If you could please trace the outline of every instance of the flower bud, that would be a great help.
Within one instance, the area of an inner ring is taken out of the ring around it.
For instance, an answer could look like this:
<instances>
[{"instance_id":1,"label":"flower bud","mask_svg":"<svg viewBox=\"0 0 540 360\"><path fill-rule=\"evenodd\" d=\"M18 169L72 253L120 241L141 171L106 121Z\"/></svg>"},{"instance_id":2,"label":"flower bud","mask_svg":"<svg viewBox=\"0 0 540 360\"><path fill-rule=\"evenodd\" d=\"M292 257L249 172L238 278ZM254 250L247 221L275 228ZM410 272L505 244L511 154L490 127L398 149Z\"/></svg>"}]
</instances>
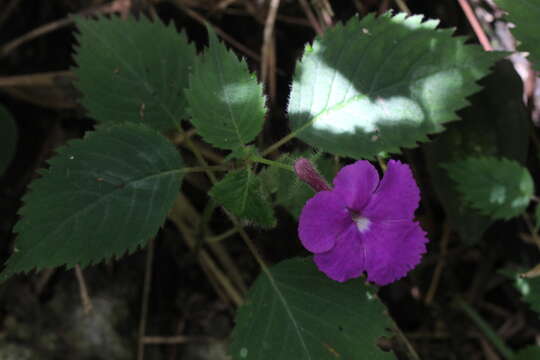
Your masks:
<instances>
[{"instance_id":1,"label":"flower bud","mask_svg":"<svg viewBox=\"0 0 540 360\"><path fill-rule=\"evenodd\" d=\"M327 183L324 179L314 167L312 163L308 159L304 158L298 158L294 164L294 168L295 172L300 179L311 187L317 192L322 191L330 191L331 189Z\"/></svg>"}]
</instances>

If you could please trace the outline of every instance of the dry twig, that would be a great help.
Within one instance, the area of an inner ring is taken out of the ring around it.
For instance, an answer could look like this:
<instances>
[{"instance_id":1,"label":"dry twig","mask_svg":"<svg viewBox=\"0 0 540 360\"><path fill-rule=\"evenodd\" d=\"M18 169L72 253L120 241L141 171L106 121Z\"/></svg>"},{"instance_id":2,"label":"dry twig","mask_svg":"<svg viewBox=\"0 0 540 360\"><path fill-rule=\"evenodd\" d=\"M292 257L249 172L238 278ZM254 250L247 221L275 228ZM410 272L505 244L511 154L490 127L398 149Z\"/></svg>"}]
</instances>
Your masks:
<instances>
[{"instance_id":1,"label":"dry twig","mask_svg":"<svg viewBox=\"0 0 540 360\"><path fill-rule=\"evenodd\" d=\"M451 230L449 225L446 221L443 226L443 231L441 243L441 248L439 258L432 278L431 283L425 298L425 304L430 305L433 301L434 297L438 287L444 266L445 266L448 253L448 246Z\"/></svg>"},{"instance_id":2,"label":"dry twig","mask_svg":"<svg viewBox=\"0 0 540 360\"><path fill-rule=\"evenodd\" d=\"M79 286L80 294L83 307L84 314L88 315L92 310L93 308L92 303L89 296L88 291L84 277L81 269L79 265L76 265L74 271L75 269L75 273Z\"/></svg>"},{"instance_id":3,"label":"dry twig","mask_svg":"<svg viewBox=\"0 0 540 360\"><path fill-rule=\"evenodd\" d=\"M307 1L308 0L299 0L299 3L303 10L309 22L317 34L318 35L322 35L323 31L323 30L317 19L313 13Z\"/></svg>"},{"instance_id":4,"label":"dry twig","mask_svg":"<svg viewBox=\"0 0 540 360\"><path fill-rule=\"evenodd\" d=\"M211 26L217 34L232 46L236 48L246 54L246 55L259 62L261 61L261 57L250 49L229 35L220 28L214 25L209 21L199 14L191 9L185 6L179 1L173 2L188 15L196 21L205 26Z\"/></svg>"},{"instance_id":5,"label":"dry twig","mask_svg":"<svg viewBox=\"0 0 540 360\"><path fill-rule=\"evenodd\" d=\"M137 360L144 360L144 344L145 344L143 340L145 336L147 318L148 314L149 297L150 293L152 277L152 266L154 257L155 243L154 239L151 239L148 244L144 278L143 291L141 305L141 310L139 324L138 335L138 339Z\"/></svg>"},{"instance_id":6,"label":"dry twig","mask_svg":"<svg viewBox=\"0 0 540 360\"><path fill-rule=\"evenodd\" d=\"M261 81L268 84L268 92L270 96L270 101L274 100L276 96L276 62L275 45L274 30L275 22L280 2L280 0L271 0L264 28L263 37L263 45L261 51L262 58L261 65Z\"/></svg>"},{"instance_id":7,"label":"dry twig","mask_svg":"<svg viewBox=\"0 0 540 360\"><path fill-rule=\"evenodd\" d=\"M475 33L480 43L485 51L492 51L493 49L489 40L485 32L479 22L475 14L467 0L457 0Z\"/></svg>"},{"instance_id":8,"label":"dry twig","mask_svg":"<svg viewBox=\"0 0 540 360\"><path fill-rule=\"evenodd\" d=\"M31 31L15 39L0 47L0 58L5 56L18 47L27 42L51 32L70 25L75 21L73 15L65 18L51 22L42 26L38 27ZM125 15L131 6L131 0L116 0L111 3L96 7L92 7L81 11L77 14L85 16L95 14L106 14L119 12Z\"/></svg>"}]
</instances>

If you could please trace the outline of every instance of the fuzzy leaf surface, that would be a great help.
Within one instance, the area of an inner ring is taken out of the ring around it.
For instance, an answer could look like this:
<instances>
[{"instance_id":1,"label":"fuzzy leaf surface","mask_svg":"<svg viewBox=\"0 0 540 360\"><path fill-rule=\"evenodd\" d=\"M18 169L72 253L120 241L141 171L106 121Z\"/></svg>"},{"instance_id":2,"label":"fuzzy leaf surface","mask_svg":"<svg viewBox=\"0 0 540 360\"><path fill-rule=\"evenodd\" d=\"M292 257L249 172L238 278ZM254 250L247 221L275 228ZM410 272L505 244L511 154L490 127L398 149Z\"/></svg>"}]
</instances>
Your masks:
<instances>
[{"instance_id":1,"label":"fuzzy leaf surface","mask_svg":"<svg viewBox=\"0 0 540 360\"><path fill-rule=\"evenodd\" d=\"M459 233L461 239L470 245L480 240L486 230L495 220L483 214L463 201L447 171L441 164L462 160L471 156L479 157L486 156L504 157L524 163L527 155L530 121L527 110L522 100L523 86L522 80L516 72L511 62L504 60L496 64L493 73L480 81L483 90L469 98L472 105L458 112L462 120L448 125L446 131L424 146L426 161L431 181L443 207L451 227Z\"/></svg>"},{"instance_id":2,"label":"fuzzy leaf surface","mask_svg":"<svg viewBox=\"0 0 540 360\"><path fill-rule=\"evenodd\" d=\"M383 314L385 308L368 287L359 278L342 284L331 280L317 269L311 258L297 258L284 261L268 269L271 274L261 273L250 290L245 305L239 308L236 317L236 326L233 331L230 352L234 360L250 359L257 360L291 359L302 360L333 360L337 359L382 360L396 359L393 354L379 349L376 342L379 337L389 335L386 329L393 327L388 317Z\"/></svg>"},{"instance_id":3,"label":"fuzzy leaf surface","mask_svg":"<svg viewBox=\"0 0 540 360\"><path fill-rule=\"evenodd\" d=\"M498 159L494 157L470 157L466 159L443 165L448 171L450 177L455 181L457 188L467 202L483 213L495 219L508 219L520 214L525 210L534 194L534 183L528 170L514 161L506 159Z\"/></svg>"},{"instance_id":4,"label":"fuzzy leaf surface","mask_svg":"<svg viewBox=\"0 0 540 360\"><path fill-rule=\"evenodd\" d=\"M13 118L6 108L0 105L0 170L0 177L10 164L15 154L17 142L18 134L17 126Z\"/></svg>"},{"instance_id":5,"label":"fuzzy leaf surface","mask_svg":"<svg viewBox=\"0 0 540 360\"><path fill-rule=\"evenodd\" d=\"M158 231L174 201L181 182L182 159L172 144L154 130L140 124L126 124L107 127L88 134L84 139L72 141L57 150L57 155L49 160L49 169L41 170L42 177L32 182L30 190L23 199L24 205L20 211L21 219L14 228L18 235L15 245L16 250L8 260L1 279L6 278L14 273L64 265L71 267L77 264L85 266L114 256L118 257L143 245Z\"/></svg>"},{"instance_id":6,"label":"fuzzy leaf surface","mask_svg":"<svg viewBox=\"0 0 540 360\"><path fill-rule=\"evenodd\" d=\"M509 13L506 19L516 26L511 31L520 43L518 50L529 52L529 59L533 64L536 70L540 70L540 33L538 30L538 20L540 17L540 0L495 0L496 4Z\"/></svg>"},{"instance_id":7,"label":"fuzzy leaf surface","mask_svg":"<svg viewBox=\"0 0 540 360\"><path fill-rule=\"evenodd\" d=\"M343 24L338 24L306 47L303 57L296 65L288 111L292 130L300 139L315 147L334 154L359 158L372 158L380 152L398 153L402 147L415 147L419 141L428 141L427 135L443 131L443 124L458 119L454 112L468 105L466 98L481 89L475 82L487 74L490 67L502 54L488 53L475 45L464 45L465 38L452 37L452 29L435 29L439 21L431 20L422 22L423 16L392 15L387 13L378 17L368 15L360 20L356 17Z\"/></svg>"},{"instance_id":8,"label":"fuzzy leaf surface","mask_svg":"<svg viewBox=\"0 0 540 360\"><path fill-rule=\"evenodd\" d=\"M213 197L216 202L222 205L233 214L243 219L251 221L264 227L272 227L276 225L276 221L273 210L263 191L264 189L258 176L253 173L249 168L230 172L210 190L209 194Z\"/></svg>"},{"instance_id":9,"label":"fuzzy leaf surface","mask_svg":"<svg viewBox=\"0 0 540 360\"><path fill-rule=\"evenodd\" d=\"M236 149L253 140L262 129L265 113L265 99L262 92L262 86L258 83L254 74L250 73L245 61L241 60L221 42L209 27L209 46L196 65L189 82L190 86L186 93L192 118L191 120L200 135L209 143L221 149Z\"/></svg>"},{"instance_id":10,"label":"fuzzy leaf surface","mask_svg":"<svg viewBox=\"0 0 540 360\"><path fill-rule=\"evenodd\" d=\"M78 78L76 85L82 93L82 105L88 110L90 117L102 123L134 122L141 123L162 131L177 129L181 119L187 117L184 89L188 86L188 77L196 56L194 45L189 44L185 35L177 32L173 24L166 26L159 21L153 22L142 16L139 21L132 18L125 20L115 17L111 19L101 17L96 20L76 18L79 33L77 39L79 43L75 57L78 67L73 70Z\"/></svg>"}]
</instances>

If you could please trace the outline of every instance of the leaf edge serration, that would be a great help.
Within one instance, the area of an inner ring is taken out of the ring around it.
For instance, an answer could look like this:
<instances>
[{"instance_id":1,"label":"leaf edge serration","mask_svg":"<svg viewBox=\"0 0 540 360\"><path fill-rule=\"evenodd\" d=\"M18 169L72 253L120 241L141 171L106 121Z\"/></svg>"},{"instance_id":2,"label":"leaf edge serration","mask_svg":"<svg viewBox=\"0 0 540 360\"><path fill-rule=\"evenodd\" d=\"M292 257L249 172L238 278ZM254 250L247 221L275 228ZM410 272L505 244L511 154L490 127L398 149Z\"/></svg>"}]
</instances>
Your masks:
<instances>
[{"instance_id":1,"label":"leaf edge serration","mask_svg":"<svg viewBox=\"0 0 540 360\"><path fill-rule=\"evenodd\" d=\"M455 32L455 28L436 28L440 21L436 19L430 19L422 15L408 15L404 13L398 13L394 15L392 10L378 16L371 13L362 18L355 16L345 22L336 24L322 35L316 36L313 41L305 45L303 53L296 63L286 110L290 118L289 125L292 131L298 139L324 151L340 156L347 156L355 158L375 159L378 153L383 152L400 154L402 149L414 148L425 142L429 141L429 135L435 135L442 132L446 129L445 124L461 120L457 112L470 105L469 97L480 91L482 87L478 82L490 73L491 69L497 61L510 54L502 51L485 52L478 45L465 43L469 37L461 36L452 36ZM290 115L293 101L301 102L303 98L293 99L295 92L295 82L300 83L299 78L300 70L310 56L316 59L319 54L314 54L313 46L331 41L328 37L345 30L352 31L355 27L359 36L369 36L369 29L363 26L365 22L372 21L374 26L380 25L385 18L390 21L401 20L405 23L410 22L416 22L422 28L430 30L441 39L445 41L453 41L463 49L467 49L470 52L476 52L476 57L483 57L478 62L481 69L481 74L476 74L476 79L468 84L466 89L461 90L462 96L457 106L448 110L449 118L439 122L433 122L436 129L425 133L416 132L414 140L408 141L398 145L390 145L376 153L363 153L359 151L355 153L337 148L330 149L324 146L315 144L312 139L316 137L315 135L306 135L306 129L310 129L319 114L312 116L310 120L300 125L294 123Z\"/></svg>"},{"instance_id":2,"label":"leaf edge serration","mask_svg":"<svg viewBox=\"0 0 540 360\"><path fill-rule=\"evenodd\" d=\"M39 169L35 172L40 176L29 183L27 191L21 199L22 205L17 212L19 220L14 226L13 231L16 235L14 251L4 264L4 268L0 273L0 284L17 274L27 274L33 271L40 271L44 269L55 267L63 267L68 270L79 264L82 268L113 259L118 259L127 256L144 247L146 242L162 227L165 220L153 231L147 230L149 236L140 236L138 241L118 252L112 251L96 259L83 259L80 261L70 260L54 265L15 266L13 269L13 261L21 262L17 255L18 251L17 246L17 239L21 236L23 236L25 223L30 217L31 213L30 204L37 192L42 191L47 184L48 178L46 177L56 170L55 168L62 160L62 158L70 158L74 152L73 147L78 151L80 146L88 146L86 141L105 133L109 135L116 130L129 128L147 132L160 137L165 144L175 151L174 147L158 130L142 124L127 122L101 126L97 131L90 131L85 134L83 138L78 138L69 140L55 150L55 154L50 158L45 161L47 167ZM175 161L182 167L184 161L178 153L178 157ZM181 185L183 176L181 175L177 178L178 189ZM174 197L167 206L169 209L173 207Z\"/></svg>"}]
</instances>

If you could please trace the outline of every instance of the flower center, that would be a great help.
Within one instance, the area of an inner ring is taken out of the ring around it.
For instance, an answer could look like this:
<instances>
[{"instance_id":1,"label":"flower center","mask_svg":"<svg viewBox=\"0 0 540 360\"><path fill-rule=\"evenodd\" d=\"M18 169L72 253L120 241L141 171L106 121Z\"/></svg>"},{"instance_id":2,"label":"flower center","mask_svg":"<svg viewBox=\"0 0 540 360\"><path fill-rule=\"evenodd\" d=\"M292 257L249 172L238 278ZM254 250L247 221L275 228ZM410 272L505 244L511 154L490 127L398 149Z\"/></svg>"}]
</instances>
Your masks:
<instances>
[{"instance_id":1,"label":"flower center","mask_svg":"<svg viewBox=\"0 0 540 360\"><path fill-rule=\"evenodd\" d=\"M352 219L356 224L357 228L361 233L364 232L368 230L371 223L370 220L366 218L361 216L359 212L349 209L348 210Z\"/></svg>"},{"instance_id":2,"label":"flower center","mask_svg":"<svg viewBox=\"0 0 540 360\"><path fill-rule=\"evenodd\" d=\"M353 221L355 222L358 229L361 233L367 231L369 227L370 223L370 222L367 218L359 216L355 217L353 217Z\"/></svg>"}]
</instances>

